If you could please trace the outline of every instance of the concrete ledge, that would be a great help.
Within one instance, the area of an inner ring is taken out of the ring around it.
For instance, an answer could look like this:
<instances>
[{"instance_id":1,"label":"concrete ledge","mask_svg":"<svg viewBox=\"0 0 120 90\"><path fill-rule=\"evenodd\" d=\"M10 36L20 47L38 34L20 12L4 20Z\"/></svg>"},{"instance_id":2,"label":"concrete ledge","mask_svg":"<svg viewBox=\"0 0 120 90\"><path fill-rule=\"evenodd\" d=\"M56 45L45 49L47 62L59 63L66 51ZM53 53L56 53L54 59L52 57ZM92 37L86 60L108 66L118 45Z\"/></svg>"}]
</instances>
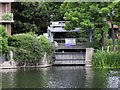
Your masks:
<instances>
[{"instance_id":1,"label":"concrete ledge","mask_svg":"<svg viewBox=\"0 0 120 90\"><path fill-rule=\"evenodd\" d=\"M86 68L91 68L93 66L91 65L85 65Z\"/></svg>"},{"instance_id":2,"label":"concrete ledge","mask_svg":"<svg viewBox=\"0 0 120 90\"><path fill-rule=\"evenodd\" d=\"M0 69L12 69L25 68L44 68L52 66L52 64L48 64L46 65L33 66L24 66L12 67L0 67Z\"/></svg>"},{"instance_id":3,"label":"concrete ledge","mask_svg":"<svg viewBox=\"0 0 120 90\"><path fill-rule=\"evenodd\" d=\"M33 66L20 66L20 68L43 68L52 66L52 64L47 64L45 65Z\"/></svg>"},{"instance_id":4,"label":"concrete ledge","mask_svg":"<svg viewBox=\"0 0 120 90\"><path fill-rule=\"evenodd\" d=\"M19 67L0 67L0 69L17 69L21 67Z\"/></svg>"}]
</instances>

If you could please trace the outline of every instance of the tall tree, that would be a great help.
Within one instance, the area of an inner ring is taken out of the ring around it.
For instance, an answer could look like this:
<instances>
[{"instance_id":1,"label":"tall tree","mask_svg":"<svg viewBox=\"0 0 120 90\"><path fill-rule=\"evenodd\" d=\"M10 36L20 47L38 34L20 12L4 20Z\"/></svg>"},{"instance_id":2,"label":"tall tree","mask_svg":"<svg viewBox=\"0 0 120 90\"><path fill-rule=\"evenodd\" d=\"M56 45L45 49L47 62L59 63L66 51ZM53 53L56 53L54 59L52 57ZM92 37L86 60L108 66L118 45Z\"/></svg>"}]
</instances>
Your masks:
<instances>
[{"instance_id":1,"label":"tall tree","mask_svg":"<svg viewBox=\"0 0 120 90\"><path fill-rule=\"evenodd\" d=\"M119 7L120 1L116 1L111 3L109 3L111 4L106 7L104 7L109 9L109 11L106 16L107 16L107 20L110 21L111 26L112 30L112 38L113 48L113 52L115 49L115 37L114 24L119 26L118 27L120 26L120 11L119 13L120 9L120 5Z\"/></svg>"},{"instance_id":2,"label":"tall tree","mask_svg":"<svg viewBox=\"0 0 120 90\"><path fill-rule=\"evenodd\" d=\"M12 28L12 32L13 34L18 33L23 33L33 31L37 33L38 34L42 34L43 32L47 32L47 26L49 25L49 21L52 20L62 20L62 18L64 14L61 14L59 10L59 8L61 4L61 1L60 3L56 2L57 3L53 2L16 2L12 3L12 10L14 14L14 19L15 23L14 21Z\"/></svg>"},{"instance_id":3,"label":"tall tree","mask_svg":"<svg viewBox=\"0 0 120 90\"><path fill-rule=\"evenodd\" d=\"M49 19L52 21L58 21L63 20L64 14L60 9L60 7L62 3L63 2L45 2L45 3L47 10L47 11L49 15Z\"/></svg>"},{"instance_id":4,"label":"tall tree","mask_svg":"<svg viewBox=\"0 0 120 90\"><path fill-rule=\"evenodd\" d=\"M109 25L107 24L107 20L111 20L109 19L108 18L108 14L111 13L112 7L111 9L111 4L113 3L107 2L108 3L102 2L93 2L95 3L89 2L77 2L73 3L65 2L61 5L61 9L64 10L65 14L65 19L71 21L67 23L66 24L66 28L69 29L76 27L80 27L85 30L86 29L87 29L91 28L93 32L94 36L94 42L98 42L99 43L101 42L100 46L104 46L104 38L106 35L109 29ZM111 19L111 16L110 17Z\"/></svg>"},{"instance_id":5,"label":"tall tree","mask_svg":"<svg viewBox=\"0 0 120 90\"><path fill-rule=\"evenodd\" d=\"M25 32L24 33L26 32L33 31L37 33L40 33L44 31L40 29L44 28L44 26L48 24L47 23L48 18L46 8L44 3L40 2L15 2L13 3L12 4L12 10L14 14L14 21L15 21L12 27L12 33L21 33Z\"/></svg>"}]
</instances>

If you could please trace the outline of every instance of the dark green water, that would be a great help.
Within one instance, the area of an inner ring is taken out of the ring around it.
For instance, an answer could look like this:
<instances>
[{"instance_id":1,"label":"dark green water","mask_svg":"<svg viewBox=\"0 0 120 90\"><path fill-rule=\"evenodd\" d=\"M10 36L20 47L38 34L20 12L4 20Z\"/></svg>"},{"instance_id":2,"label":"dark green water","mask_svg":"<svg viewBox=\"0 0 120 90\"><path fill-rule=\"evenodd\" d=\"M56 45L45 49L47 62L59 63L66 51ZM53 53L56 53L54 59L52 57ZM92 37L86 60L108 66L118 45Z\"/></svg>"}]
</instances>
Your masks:
<instances>
[{"instance_id":1,"label":"dark green water","mask_svg":"<svg viewBox=\"0 0 120 90\"><path fill-rule=\"evenodd\" d=\"M5 88L120 88L120 69L96 69L88 68L77 66L66 66L62 67L60 66L58 67L54 67L40 68L36 68L18 69L7 69L1 70L2 76L2 87Z\"/></svg>"}]
</instances>

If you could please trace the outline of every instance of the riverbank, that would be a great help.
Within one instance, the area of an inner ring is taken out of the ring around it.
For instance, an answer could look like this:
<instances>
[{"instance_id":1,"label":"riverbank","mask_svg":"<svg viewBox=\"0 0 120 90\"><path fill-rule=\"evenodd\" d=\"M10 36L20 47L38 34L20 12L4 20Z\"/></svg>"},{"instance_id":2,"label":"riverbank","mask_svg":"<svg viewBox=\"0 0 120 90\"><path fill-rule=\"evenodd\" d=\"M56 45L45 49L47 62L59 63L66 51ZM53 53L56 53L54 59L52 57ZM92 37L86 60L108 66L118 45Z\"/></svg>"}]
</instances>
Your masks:
<instances>
[{"instance_id":1,"label":"riverbank","mask_svg":"<svg viewBox=\"0 0 120 90\"><path fill-rule=\"evenodd\" d=\"M0 69L12 69L25 68L43 68L52 66L52 64L45 64L45 65L33 66L18 66L14 67L16 66L11 67L13 66L7 67L2 67L1 65Z\"/></svg>"},{"instance_id":2,"label":"riverbank","mask_svg":"<svg viewBox=\"0 0 120 90\"><path fill-rule=\"evenodd\" d=\"M92 59L92 65L95 67L100 67L104 68L109 67L116 68L120 68L120 52L110 51L111 52L103 51L96 51L98 52L94 52Z\"/></svg>"}]
</instances>

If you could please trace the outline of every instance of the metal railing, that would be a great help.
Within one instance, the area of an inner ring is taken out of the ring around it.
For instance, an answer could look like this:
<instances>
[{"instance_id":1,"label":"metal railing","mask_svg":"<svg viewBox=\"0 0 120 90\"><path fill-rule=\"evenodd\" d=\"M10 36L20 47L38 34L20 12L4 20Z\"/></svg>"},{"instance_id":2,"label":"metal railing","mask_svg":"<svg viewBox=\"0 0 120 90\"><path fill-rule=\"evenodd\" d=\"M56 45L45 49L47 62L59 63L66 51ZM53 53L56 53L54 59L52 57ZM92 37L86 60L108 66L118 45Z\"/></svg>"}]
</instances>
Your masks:
<instances>
[{"instance_id":1,"label":"metal railing","mask_svg":"<svg viewBox=\"0 0 120 90\"><path fill-rule=\"evenodd\" d=\"M74 39L75 40L73 44L72 40L70 43L70 46L89 46L89 41L85 38L54 38L54 42L56 42L58 46L67 46L66 43L65 39Z\"/></svg>"}]
</instances>

